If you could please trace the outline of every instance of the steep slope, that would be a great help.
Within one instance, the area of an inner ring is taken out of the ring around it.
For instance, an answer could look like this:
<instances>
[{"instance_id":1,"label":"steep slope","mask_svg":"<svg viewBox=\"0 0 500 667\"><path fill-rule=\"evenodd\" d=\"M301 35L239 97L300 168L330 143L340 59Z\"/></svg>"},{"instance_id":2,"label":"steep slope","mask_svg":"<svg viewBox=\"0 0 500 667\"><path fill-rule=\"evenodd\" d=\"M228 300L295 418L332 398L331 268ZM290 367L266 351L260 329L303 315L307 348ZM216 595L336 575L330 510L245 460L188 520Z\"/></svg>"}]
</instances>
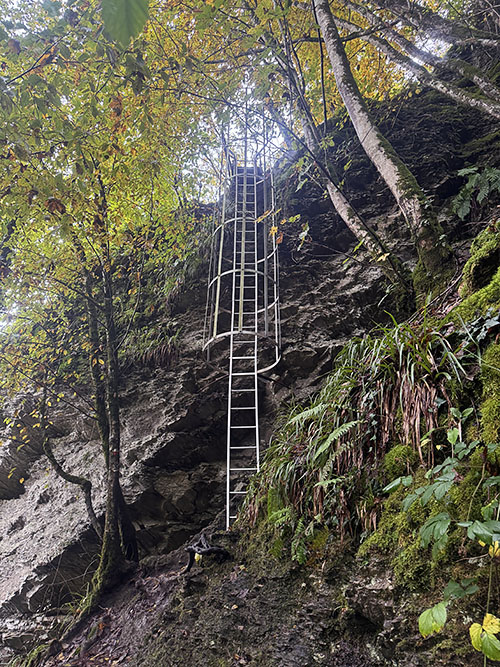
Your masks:
<instances>
[{"instance_id":1,"label":"steep slope","mask_svg":"<svg viewBox=\"0 0 500 667\"><path fill-rule=\"evenodd\" d=\"M229 536L216 538L233 554L233 560L179 577L180 562L185 560L181 545L204 527L221 528L214 519L222 507L226 383L223 369L205 363L200 352L204 306L204 277L201 271L182 291L173 307L172 326L180 330L179 359L173 369L145 369L129 373L123 394L124 490L131 507L143 555L149 554L141 569L101 604L107 611L97 611L70 641L50 646L55 655L44 664L170 664L355 665L391 665L391 647L398 643L398 665L435 664L426 646L420 657L406 656L407 646L416 642L416 628L400 629L407 619L395 613L393 577L386 564L370 560L369 567L354 561L355 548L319 542L306 569L269 553L265 535L246 533L239 544ZM281 256L283 360L276 374L262 383L263 435L267 441L274 429L275 415L288 400L306 400L331 368L334 355L351 339L362 334L397 310L380 271L366 259L312 183L296 192L298 174L290 168L280 185L286 216L301 214L300 224L286 226ZM0 503L2 591L0 605L4 661L34 644L45 644L67 611L78 607L78 594L96 566L97 543L84 510L83 500L48 468L34 443L29 457L18 458L12 448L1 450L0 459L6 478L14 466L16 484L6 484ZM466 163L482 160L489 147L488 127L478 128L470 114L461 114L432 94L418 102L402 103L395 121L391 115L392 139L434 198L460 259L464 258L475 230L465 228L449 213L449 201L463 183L455 171ZM346 186L370 225L391 228L395 246L410 265L414 262L394 204L353 142L349 126L341 131L332 153L341 171L347 163ZM102 482L96 462L101 455L91 423L62 411L54 450L69 469L82 463L94 485L96 509L103 512ZM297 233L307 221L310 240L298 251ZM419 132L419 142L406 131L410 125ZM495 152L489 151L489 164L495 164ZM462 664L455 655L448 664Z\"/></svg>"}]
</instances>

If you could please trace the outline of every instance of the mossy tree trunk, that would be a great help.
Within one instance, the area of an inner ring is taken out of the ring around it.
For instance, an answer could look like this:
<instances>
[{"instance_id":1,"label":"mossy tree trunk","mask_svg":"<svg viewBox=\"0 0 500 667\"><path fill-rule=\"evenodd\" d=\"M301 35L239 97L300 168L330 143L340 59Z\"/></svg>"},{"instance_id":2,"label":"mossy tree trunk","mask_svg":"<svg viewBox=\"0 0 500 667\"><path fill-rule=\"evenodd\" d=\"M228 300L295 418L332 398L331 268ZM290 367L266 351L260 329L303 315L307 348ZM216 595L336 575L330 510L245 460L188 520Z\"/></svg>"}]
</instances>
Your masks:
<instances>
[{"instance_id":1,"label":"mossy tree trunk","mask_svg":"<svg viewBox=\"0 0 500 667\"><path fill-rule=\"evenodd\" d=\"M338 89L346 107L362 147L393 194L408 225L421 263L430 275L440 274L449 263L452 257L441 228L437 221L430 213L423 193L412 173L399 157L390 143L382 134L372 119L352 74L345 50L327 0L313 0L319 25L333 70Z\"/></svg>"},{"instance_id":2,"label":"mossy tree trunk","mask_svg":"<svg viewBox=\"0 0 500 667\"><path fill-rule=\"evenodd\" d=\"M119 522L120 458L120 449L121 441L119 411L117 342L112 300L113 294L110 272L109 268L103 268L104 298L104 308L107 362L106 377L106 386L109 426L109 439L106 504L106 516L100 562L96 578L97 585L102 589L106 589L115 582L115 578L123 569L125 557L122 547Z\"/></svg>"}]
</instances>

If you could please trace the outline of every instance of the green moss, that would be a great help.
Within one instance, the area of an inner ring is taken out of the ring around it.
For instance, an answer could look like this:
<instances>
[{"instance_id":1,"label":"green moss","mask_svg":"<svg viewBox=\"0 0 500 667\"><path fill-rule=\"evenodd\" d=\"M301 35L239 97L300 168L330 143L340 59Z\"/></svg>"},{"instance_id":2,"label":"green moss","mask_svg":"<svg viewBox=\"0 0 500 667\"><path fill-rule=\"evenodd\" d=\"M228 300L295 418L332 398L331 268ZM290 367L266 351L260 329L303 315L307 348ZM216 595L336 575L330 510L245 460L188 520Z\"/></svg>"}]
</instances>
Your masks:
<instances>
[{"instance_id":1,"label":"green moss","mask_svg":"<svg viewBox=\"0 0 500 667\"><path fill-rule=\"evenodd\" d=\"M410 469L418 460L418 454L408 445L399 444L391 448L384 457L383 462L383 469L388 481L409 473Z\"/></svg>"},{"instance_id":2,"label":"green moss","mask_svg":"<svg viewBox=\"0 0 500 667\"><path fill-rule=\"evenodd\" d=\"M442 291L447 285L453 276L455 269L451 262L451 254L443 248L443 252L439 251L433 254L433 262L428 258L425 263L421 257L419 260L412 274L413 284L418 303L422 302L425 296L429 294L432 296Z\"/></svg>"},{"instance_id":3,"label":"green moss","mask_svg":"<svg viewBox=\"0 0 500 667\"><path fill-rule=\"evenodd\" d=\"M494 145L500 142L500 129L481 137L473 140L469 142L463 147L462 152L463 157L469 158L478 154L482 154L483 160L485 151L491 152Z\"/></svg>"},{"instance_id":4,"label":"green moss","mask_svg":"<svg viewBox=\"0 0 500 667\"><path fill-rule=\"evenodd\" d=\"M420 547L419 529L429 515L430 507L422 507L418 502L413 504L406 512L402 508L402 501L411 490L402 487L390 495L384 503L381 517L376 531L365 540L358 550L358 558L368 557L375 552L388 556L396 578L397 583L403 585L409 589L414 590L426 585L430 571L427 551ZM424 471L419 471L413 486L419 486L424 483Z\"/></svg>"},{"instance_id":5,"label":"green moss","mask_svg":"<svg viewBox=\"0 0 500 667\"><path fill-rule=\"evenodd\" d=\"M392 565L396 581L410 590L417 590L425 587L428 582L431 571L429 567L429 560L427 550L422 549L419 538L418 533L407 539L403 548L399 549L392 560Z\"/></svg>"},{"instance_id":6,"label":"green moss","mask_svg":"<svg viewBox=\"0 0 500 667\"><path fill-rule=\"evenodd\" d=\"M481 431L482 439L487 443L491 443L498 442L500 438L500 344L496 343L491 343L484 353L482 362L481 373L481 377L483 385L483 398L481 408Z\"/></svg>"},{"instance_id":7,"label":"green moss","mask_svg":"<svg viewBox=\"0 0 500 667\"><path fill-rule=\"evenodd\" d=\"M488 227L479 234L474 240L471 246L471 254L470 258L465 265L463 272L462 283L459 291L462 297L467 297L473 294L490 283L500 263L500 231Z\"/></svg>"},{"instance_id":8,"label":"green moss","mask_svg":"<svg viewBox=\"0 0 500 667\"><path fill-rule=\"evenodd\" d=\"M472 454L467 465L467 472L458 468L457 474L464 474L463 478L461 482L452 486L448 493L448 497L453 504L455 509L453 513L457 520L464 521L469 519L481 519L481 508L485 499L486 491L482 488L477 488L479 482L481 478L481 471L483 466L482 453L477 450ZM463 531L459 533L463 536Z\"/></svg>"},{"instance_id":9,"label":"green moss","mask_svg":"<svg viewBox=\"0 0 500 667\"><path fill-rule=\"evenodd\" d=\"M490 308L496 310L500 308L500 269L498 269L490 283L465 299L451 312L445 320L445 322L453 322L459 325L463 322L471 321L480 315L485 315Z\"/></svg>"},{"instance_id":10,"label":"green moss","mask_svg":"<svg viewBox=\"0 0 500 667\"><path fill-rule=\"evenodd\" d=\"M326 545L329 535L329 528L325 526L315 530L311 540L308 546L310 551L318 553L323 551Z\"/></svg>"}]
</instances>

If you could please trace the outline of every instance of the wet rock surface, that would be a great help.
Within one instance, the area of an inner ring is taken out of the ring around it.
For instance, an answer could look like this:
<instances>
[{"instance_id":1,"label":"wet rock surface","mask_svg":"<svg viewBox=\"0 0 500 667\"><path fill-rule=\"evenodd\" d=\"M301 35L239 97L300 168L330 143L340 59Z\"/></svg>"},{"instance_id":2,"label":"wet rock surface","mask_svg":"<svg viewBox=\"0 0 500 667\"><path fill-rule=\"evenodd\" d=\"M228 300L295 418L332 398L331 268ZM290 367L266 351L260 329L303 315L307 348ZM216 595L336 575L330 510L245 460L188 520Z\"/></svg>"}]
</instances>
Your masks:
<instances>
[{"instance_id":1,"label":"wet rock surface","mask_svg":"<svg viewBox=\"0 0 500 667\"><path fill-rule=\"evenodd\" d=\"M385 570L359 575L343 571L333 581L317 573L269 571L265 563L257 572L250 562L238 560L215 567L210 564L182 577L178 574L187 560L181 545L212 521L223 506L227 382L223 368L204 360L201 351L206 278L201 274L187 285L172 308L173 328L181 330L179 359L173 369L156 368L130 372L123 378L122 411L123 447L123 489L137 529L141 555L156 553L160 561L144 566L105 602L106 611L100 612L59 652L45 664L90 665L121 664L146 665L330 665L348 667L390 665L414 666L434 664L430 655L393 657L397 633L406 634ZM41 441L30 415L34 397L19 397L4 413L15 421L0 432L4 444L0 453L0 664L50 639L62 616L74 610L97 563L98 542L88 520L80 490L57 477L41 454ZM319 385L337 351L351 338L386 320L393 306L380 270L368 261L317 188L309 185L297 193L293 174L282 186L289 207L284 215L301 214L300 223L286 227L281 252L283 362L261 383L261 418L264 441L268 442L277 411L290 399L305 400ZM411 145L404 130L412 115L405 106L393 127L391 138L441 208L461 185L459 180L443 176L443 170L459 169L470 154L459 150L473 134L471 119L444 115L441 124L417 114L423 140ZM348 142L337 157L340 171L348 157L355 157L346 175L346 188L367 221L375 228L390 229L399 254L412 266L407 234L392 200L358 148ZM94 423L69 407L56 413L53 451L68 471L86 475L92 481L95 510L103 517L104 466ZM307 221L310 239L299 252L297 234ZM25 428L29 438L25 447L11 437ZM452 664L476 664L458 659Z\"/></svg>"},{"instance_id":2,"label":"wet rock surface","mask_svg":"<svg viewBox=\"0 0 500 667\"><path fill-rule=\"evenodd\" d=\"M223 367L205 361L201 352L205 288L202 276L175 306L173 316L176 328L183 329L179 359L171 371L160 368L129 372L122 395L123 488L136 528L142 555L155 551L161 555L177 548L203 526L208 524L224 505L226 405L227 382ZM11 441L3 469L17 468L0 501L0 572L0 617L3 627L32 627L31 644L46 635L47 611L56 616L67 612L76 594L84 588L97 564L98 542L88 520L80 489L57 477L41 452L41 445L35 438L27 456L12 458L17 445ZM306 400L330 366L334 353L352 336L361 334L374 323L367 312L384 293L384 282L378 269L371 269L360 284L361 265L343 265L344 258L334 254L325 261L284 263L282 268L283 336L283 359L276 371L261 383L261 430L265 442L270 437L275 414L285 400ZM67 470L90 478L93 486L93 501L98 516L102 517L104 505L104 476L103 457L93 421L72 410L62 410L56 423L57 437L52 440L54 453ZM4 661L18 650L13 630L2 631ZM43 627L32 620L36 614Z\"/></svg>"}]
</instances>

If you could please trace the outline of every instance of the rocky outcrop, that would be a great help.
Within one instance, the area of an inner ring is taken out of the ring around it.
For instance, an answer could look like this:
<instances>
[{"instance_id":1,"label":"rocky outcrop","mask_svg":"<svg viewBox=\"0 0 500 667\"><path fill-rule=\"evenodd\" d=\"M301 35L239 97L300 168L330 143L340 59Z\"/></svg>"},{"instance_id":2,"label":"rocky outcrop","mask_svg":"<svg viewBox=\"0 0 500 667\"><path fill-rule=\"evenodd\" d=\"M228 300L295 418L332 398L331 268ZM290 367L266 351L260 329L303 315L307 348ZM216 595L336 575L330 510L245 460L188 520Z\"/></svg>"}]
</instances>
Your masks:
<instances>
[{"instance_id":1,"label":"rocky outcrop","mask_svg":"<svg viewBox=\"0 0 500 667\"><path fill-rule=\"evenodd\" d=\"M214 572L197 571L179 584L175 576L183 551L173 551L213 519L223 506L226 410L226 383L224 368L204 361L201 351L205 288L202 272L190 280L172 308L172 329L180 330L178 359L174 367L129 371L122 382L123 488L137 529L141 554L166 554L164 566L134 577L134 589L117 593L135 637L123 635L129 656L136 655L146 630L164 638L162 623L173 622L177 631L166 645L168 651L180 651L178 662L154 662L155 646L149 646L147 660L138 664L182 664L183 637L191 639L190 665L218 664L215 656L249 665L260 650L270 665L390 665L371 641L392 619L392 600L384 572L375 572L369 580L352 578L352 587L344 592L321 578L314 580L292 570L284 576L266 574L266 563L250 574L245 563L226 564L218 580ZM4 444L0 451L0 662L45 640L64 614L78 606L78 599L97 563L98 541L90 525L79 489L58 478L40 453L40 437L29 418L34 398L24 397L3 412L23 419L9 429L27 428L28 443L19 449L12 430L0 433ZM319 384L341 346L389 317L385 311L395 310L380 270L367 261L318 189L309 184L297 192L294 173L283 181L284 213L302 216L298 224L286 226L281 251L281 285L283 356L280 366L261 383L262 435L268 442L277 411L289 399L304 400ZM406 130L413 114L405 105L394 122L392 142L413 160L422 184L435 195L442 211L447 198L455 193L461 181L442 172L462 166L465 154L459 156L459 147L472 133L470 119L457 121L448 106L440 127L432 114L427 140L409 146ZM348 130L334 157L341 171L350 158L345 182L355 204L372 227L390 229L399 254L412 265L407 236L393 202L362 155L350 143ZM68 471L86 475L92 482L94 504L99 517L103 511L103 459L93 422L67 406L56 413L53 445L55 454ZM346 607L360 639L357 645L342 635ZM298 251L298 232L306 222L309 227L309 239ZM195 652L202 635L208 638L202 654ZM104 617L99 620L95 636L100 637L100 622L107 629L111 625ZM426 114L417 114L414 121L422 124L425 135ZM111 648L108 656L115 659L119 655Z\"/></svg>"},{"instance_id":2,"label":"rocky outcrop","mask_svg":"<svg viewBox=\"0 0 500 667\"><path fill-rule=\"evenodd\" d=\"M191 283L173 309L173 327L182 330L179 358L171 371L160 368L129 372L126 378L122 395L123 487L137 530L142 556L152 551L163 554L178 547L201 527L209 523L223 506L226 412L226 381L223 368L202 359L201 346L205 291L203 277ZM0 501L0 556L2 640L8 656L20 647L18 627L25 628L24 648L31 641L41 642L45 632L37 623L52 624L72 605L96 566L98 549L97 538L90 527L80 489L59 479L41 453L39 440L33 439L24 451L30 455L14 458L16 444L12 441L0 456L5 470L16 467ZM378 269L370 269L360 281L363 264L344 265L344 257L336 254L306 262L289 260L285 248L282 270L282 302L283 360L276 373L262 382L261 408L264 439L270 436L273 421L280 404L294 396L302 400L316 387L321 375L329 369L334 354L350 336L362 334L375 315L375 304L384 295L384 282ZM74 410L61 409L55 422L54 453L68 471L87 476L93 483L93 499L98 517L103 515L103 459L94 423Z\"/></svg>"}]
</instances>

